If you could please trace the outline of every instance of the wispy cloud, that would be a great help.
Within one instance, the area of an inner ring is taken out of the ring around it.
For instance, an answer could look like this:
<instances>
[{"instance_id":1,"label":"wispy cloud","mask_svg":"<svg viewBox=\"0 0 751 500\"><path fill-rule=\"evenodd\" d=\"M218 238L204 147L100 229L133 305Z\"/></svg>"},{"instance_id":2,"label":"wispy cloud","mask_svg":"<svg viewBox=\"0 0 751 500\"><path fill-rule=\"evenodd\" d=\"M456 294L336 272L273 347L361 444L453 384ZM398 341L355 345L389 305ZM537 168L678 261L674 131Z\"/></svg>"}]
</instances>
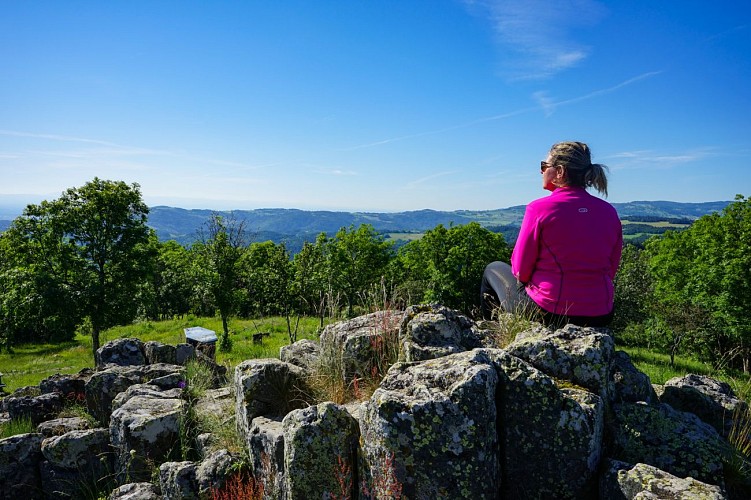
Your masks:
<instances>
[{"instance_id":1,"label":"wispy cloud","mask_svg":"<svg viewBox=\"0 0 751 500\"><path fill-rule=\"evenodd\" d=\"M356 171L338 169L334 169L326 170L317 170L316 173L327 175L338 176L354 176L358 175Z\"/></svg>"},{"instance_id":2,"label":"wispy cloud","mask_svg":"<svg viewBox=\"0 0 751 500\"><path fill-rule=\"evenodd\" d=\"M612 93L625 87L646 79L653 77L662 73L662 71L651 71L628 79L613 86L607 88L596 90L584 95L558 101L556 101L549 97L547 92L543 91L536 92L533 97L537 102L540 109L544 111L547 116L551 116L557 107L578 103L590 99Z\"/></svg>"},{"instance_id":3,"label":"wispy cloud","mask_svg":"<svg viewBox=\"0 0 751 500\"><path fill-rule=\"evenodd\" d=\"M440 172L419 178L410 182L406 183L405 188L414 188L425 183L434 179L451 175L458 173L457 169L452 171L448 171Z\"/></svg>"},{"instance_id":4,"label":"wispy cloud","mask_svg":"<svg viewBox=\"0 0 751 500\"><path fill-rule=\"evenodd\" d=\"M665 153L648 150L626 151L615 153L607 156L603 158L603 162L607 163L614 169L662 168L663 169L671 168L702 160L712 156L716 156L716 150L712 147L703 147L681 152Z\"/></svg>"},{"instance_id":5,"label":"wispy cloud","mask_svg":"<svg viewBox=\"0 0 751 500\"><path fill-rule=\"evenodd\" d=\"M350 151L368 148L425 136L443 133L476 125L482 123L505 119L531 112L543 111L549 117L558 107L576 103L608 94L640 81L660 74L662 71L652 71L628 79L608 88L596 90L581 96L557 101L549 97L547 92L543 91L537 92L532 95L532 99L536 102L536 105L508 112L485 117L455 125L442 128L389 138L382 140L358 145L347 148L340 149L340 151Z\"/></svg>"},{"instance_id":6,"label":"wispy cloud","mask_svg":"<svg viewBox=\"0 0 751 500\"><path fill-rule=\"evenodd\" d=\"M734 27L715 34L708 37L703 40L706 42L712 41L724 38L729 35L746 30L751 26L751 24L745 24L739 25Z\"/></svg>"},{"instance_id":7,"label":"wispy cloud","mask_svg":"<svg viewBox=\"0 0 751 500\"><path fill-rule=\"evenodd\" d=\"M95 139L55 134L35 133L0 129L0 136L23 138L74 144L80 144L77 148L68 150L62 149L31 149L26 151L27 154L85 160L85 159L101 161L126 156L150 156L169 157L182 160L187 160L200 164L209 164L217 166L232 167L237 171L244 170L252 170L272 166L276 164L252 165L245 163L201 156L188 153L123 145L112 142ZM22 155L16 153L4 153L0 158L17 158Z\"/></svg>"},{"instance_id":8,"label":"wispy cloud","mask_svg":"<svg viewBox=\"0 0 751 500\"><path fill-rule=\"evenodd\" d=\"M605 10L601 4L593 0L466 0L466 4L475 12L488 17L493 26L497 42L502 49L502 54L506 76L512 79L544 79L576 65L588 57L590 51L590 47L577 41L574 33L576 29L594 24L603 17Z\"/></svg>"}]
</instances>

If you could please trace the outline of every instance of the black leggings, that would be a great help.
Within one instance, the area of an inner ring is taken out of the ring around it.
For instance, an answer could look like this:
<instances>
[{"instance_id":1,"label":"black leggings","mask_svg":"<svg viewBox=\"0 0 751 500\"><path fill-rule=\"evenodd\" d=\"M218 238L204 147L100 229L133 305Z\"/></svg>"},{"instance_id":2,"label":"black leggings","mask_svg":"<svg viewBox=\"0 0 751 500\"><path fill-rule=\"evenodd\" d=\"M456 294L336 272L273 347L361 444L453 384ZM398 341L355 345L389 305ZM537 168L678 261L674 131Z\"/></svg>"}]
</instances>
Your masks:
<instances>
[{"instance_id":1,"label":"black leggings","mask_svg":"<svg viewBox=\"0 0 751 500\"><path fill-rule=\"evenodd\" d=\"M506 312L524 314L548 326L561 327L569 323L580 326L603 327L609 325L613 317L613 311L603 316L576 316L562 315L549 312L540 307L528 296L524 287L512 274L510 265L504 262L496 261L486 266L481 285L481 307L483 319L491 319L494 310L500 309Z\"/></svg>"}]
</instances>

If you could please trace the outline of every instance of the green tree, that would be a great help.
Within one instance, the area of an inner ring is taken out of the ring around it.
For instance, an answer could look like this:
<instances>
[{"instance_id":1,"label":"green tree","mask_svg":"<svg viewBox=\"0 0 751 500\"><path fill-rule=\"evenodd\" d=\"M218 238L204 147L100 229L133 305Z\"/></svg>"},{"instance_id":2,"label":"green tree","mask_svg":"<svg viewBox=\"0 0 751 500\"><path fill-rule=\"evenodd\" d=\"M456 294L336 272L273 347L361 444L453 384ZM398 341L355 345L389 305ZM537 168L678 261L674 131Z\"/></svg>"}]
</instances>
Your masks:
<instances>
[{"instance_id":1,"label":"green tree","mask_svg":"<svg viewBox=\"0 0 751 500\"><path fill-rule=\"evenodd\" d=\"M328 263L332 281L332 292L341 294L347 305L347 315L351 317L355 305L360 301L358 300L368 288L379 282L384 275L388 264L393 255L392 243L387 242L368 224L362 224L356 230L353 225L348 228L342 227L329 244Z\"/></svg>"},{"instance_id":2,"label":"green tree","mask_svg":"<svg viewBox=\"0 0 751 500\"><path fill-rule=\"evenodd\" d=\"M89 318L94 353L99 347L99 337L102 330L111 326L132 321L138 309L137 291L148 271L149 258L147 245L150 231L146 224L148 207L142 202L139 185L95 178L82 187L67 189L58 200L28 206L14 222L8 236L19 246L16 272L34 295L47 308L55 328L65 332L82 317Z\"/></svg>"},{"instance_id":3,"label":"green tree","mask_svg":"<svg viewBox=\"0 0 751 500\"><path fill-rule=\"evenodd\" d=\"M270 241L251 244L242 256L239 265L243 272L248 305L245 306L249 314L266 315L282 315L289 308L290 296L290 284L292 271L290 257L284 244L276 244Z\"/></svg>"},{"instance_id":4,"label":"green tree","mask_svg":"<svg viewBox=\"0 0 751 500\"><path fill-rule=\"evenodd\" d=\"M63 230L56 206L48 202L37 205L30 205L25 210L0 237L0 324L2 328L3 343L7 349L22 340L29 342L70 340L75 334L75 329L81 319L80 304L76 302L73 291L74 277L72 271L72 250Z\"/></svg>"},{"instance_id":5,"label":"green tree","mask_svg":"<svg viewBox=\"0 0 751 500\"><path fill-rule=\"evenodd\" d=\"M751 359L751 313L746 306L751 299L751 200L739 195L734 202L727 206L722 212L702 217L688 229L680 233L668 232L662 238L649 240L647 246L659 309L669 311L673 317L677 311L689 312L686 320L670 321L670 315L662 315L675 336L682 330L689 330L702 348L702 353L718 365L727 360L737 360L744 371L749 371Z\"/></svg>"},{"instance_id":6,"label":"green tree","mask_svg":"<svg viewBox=\"0 0 751 500\"><path fill-rule=\"evenodd\" d=\"M317 316L320 321L320 328L323 328L326 306L326 300L329 282L327 268L327 252L328 239L325 233L320 233L314 243L304 242L302 249L293 257L293 270L292 293L298 302L298 310L304 313Z\"/></svg>"},{"instance_id":7,"label":"green tree","mask_svg":"<svg viewBox=\"0 0 751 500\"><path fill-rule=\"evenodd\" d=\"M145 296L144 301L148 300L144 305L148 317L156 319L165 319L182 316L190 312L194 290L195 278L189 250L173 240L162 242L155 241L151 242L154 248L155 259L153 271L150 278L149 291Z\"/></svg>"},{"instance_id":8,"label":"green tree","mask_svg":"<svg viewBox=\"0 0 751 500\"><path fill-rule=\"evenodd\" d=\"M404 280L416 283L422 282L423 295L422 300L439 302L447 306L472 314L479 309L480 301L479 291L484 269L492 261L508 261L510 257L510 250L501 234L492 232L475 222L469 224L447 228L441 224L426 232L422 239L409 242L400 252L401 265L405 271Z\"/></svg>"},{"instance_id":9,"label":"green tree","mask_svg":"<svg viewBox=\"0 0 751 500\"><path fill-rule=\"evenodd\" d=\"M94 353L99 347L100 331L112 326L132 321L138 309L137 290L147 274L150 261L147 246L150 231L147 224L148 207L142 201L139 184L129 185L121 181L109 181L96 178L80 188L69 188L59 200L66 235L72 246L77 289L82 301L84 314L90 319Z\"/></svg>"},{"instance_id":10,"label":"green tree","mask_svg":"<svg viewBox=\"0 0 751 500\"><path fill-rule=\"evenodd\" d=\"M195 248L200 258L200 262L206 282L207 289L213 298L222 320L223 336L219 344L220 349L226 350L231 349L231 342L228 323L230 317L235 311L241 295L240 284L240 268L238 264L246 246L245 222L237 219L233 216L226 218L218 214L214 213L200 230L200 242Z\"/></svg>"},{"instance_id":11,"label":"green tree","mask_svg":"<svg viewBox=\"0 0 751 500\"><path fill-rule=\"evenodd\" d=\"M614 301L614 317L611 327L617 336L628 329L638 329L638 325L644 325L649 318L652 304L654 300L652 278L649 269L648 255L639 247L632 244L626 244L623 249L620 265L614 283L615 292Z\"/></svg>"}]
</instances>

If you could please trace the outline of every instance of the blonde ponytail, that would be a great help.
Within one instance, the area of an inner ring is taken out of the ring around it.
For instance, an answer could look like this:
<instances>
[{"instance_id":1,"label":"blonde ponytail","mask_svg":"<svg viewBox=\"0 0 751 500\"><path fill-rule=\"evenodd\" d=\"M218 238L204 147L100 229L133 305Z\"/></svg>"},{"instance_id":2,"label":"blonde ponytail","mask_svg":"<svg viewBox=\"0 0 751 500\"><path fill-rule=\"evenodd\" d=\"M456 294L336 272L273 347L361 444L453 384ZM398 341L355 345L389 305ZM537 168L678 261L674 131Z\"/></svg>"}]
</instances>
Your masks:
<instances>
[{"instance_id":1,"label":"blonde ponytail","mask_svg":"<svg viewBox=\"0 0 751 500\"><path fill-rule=\"evenodd\" d=\"M607 197L607 175L606 177L607 166L600 164L593 164L591 161L591 152L587 144L580 142L572 141L558 143L552 146L550 152L551 164L565 166L565 181L567 185L582 187L586 188L593 187L600 193Z\"/></svg>"}]
</instances>

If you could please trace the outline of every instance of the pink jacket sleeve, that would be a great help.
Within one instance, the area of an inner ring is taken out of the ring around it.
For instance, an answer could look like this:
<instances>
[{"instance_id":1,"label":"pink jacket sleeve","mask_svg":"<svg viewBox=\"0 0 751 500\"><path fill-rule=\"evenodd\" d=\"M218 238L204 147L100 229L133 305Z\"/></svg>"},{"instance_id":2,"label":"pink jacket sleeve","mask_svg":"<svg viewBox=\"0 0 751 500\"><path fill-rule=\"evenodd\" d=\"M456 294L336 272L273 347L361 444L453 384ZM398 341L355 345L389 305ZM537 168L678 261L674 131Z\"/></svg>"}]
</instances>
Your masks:
<instances>
[{"instance_id":1,"label":"pink jacket sleeve","mask_svg":"<svg viewBox=\"0 0 751 500\"><path fill-rule=\"evenodd\" d=\"M512 272L517 279L522 283L526 283L530 280L538 258L539 248L541 240L539 221L538 215L532 206L528 206L525 212L518 237L511 258L511 264Z\"/></svg>"}]
</instances>

